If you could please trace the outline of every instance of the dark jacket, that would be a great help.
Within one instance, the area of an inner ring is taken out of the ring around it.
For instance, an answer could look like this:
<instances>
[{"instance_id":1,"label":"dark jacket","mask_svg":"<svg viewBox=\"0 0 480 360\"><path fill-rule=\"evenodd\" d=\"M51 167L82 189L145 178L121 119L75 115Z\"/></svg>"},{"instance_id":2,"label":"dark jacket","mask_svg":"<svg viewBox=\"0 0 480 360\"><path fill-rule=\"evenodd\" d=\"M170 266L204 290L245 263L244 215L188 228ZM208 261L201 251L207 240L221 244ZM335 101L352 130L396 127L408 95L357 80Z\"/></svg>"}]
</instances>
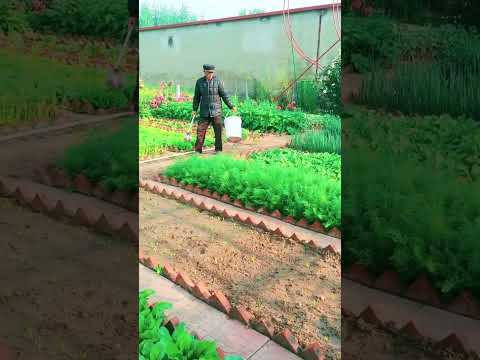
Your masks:
<instances>
[{"instance_id":1,"label":"dark jacket","mask_svg":"<svg viewBox=\"0 0 480 360\"><path fill-rule=\"evenodd\" d=\"M139 0L128 0L128 4L129 16L131 17L138 18L139 16Z\"/></svg>"},{"instance_id":2,"label":"dark jacket","mask_svg":"<svg viewBox=\"0 0 480 360\"><path fill-rule=\"evenodd\" d=\"M193 102L193 111L197 111L200 104L200 117L209 117L220 116L222 113L222 99L231 110L234 107L230 100L228 95L225 90L223 82L215 76L211 79L210 87L207 80L204 76L196 81L195 92Z\"/></svg>"}]
</instances>

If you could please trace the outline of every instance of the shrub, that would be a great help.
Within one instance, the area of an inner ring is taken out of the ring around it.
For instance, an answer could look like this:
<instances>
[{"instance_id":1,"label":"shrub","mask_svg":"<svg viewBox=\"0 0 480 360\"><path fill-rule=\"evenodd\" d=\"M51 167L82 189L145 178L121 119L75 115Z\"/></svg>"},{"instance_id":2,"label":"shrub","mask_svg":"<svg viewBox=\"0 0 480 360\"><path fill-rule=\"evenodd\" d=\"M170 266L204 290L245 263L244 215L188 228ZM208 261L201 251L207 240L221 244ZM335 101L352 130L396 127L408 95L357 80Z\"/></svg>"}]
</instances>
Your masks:
<instances>
[{"instance_id":1,"label":"shrub","mask_svg":"<svg viewBox=\"0 0 480 360\"><path fill-rule=\"evenodd\" d=\"M341 81L341 63L340 58L332 62L322 73L318 87L319 91L318 96L319 98L318 103L322 113L339 114L342 108L340 83Z\"/></svg>"}]
</instances>

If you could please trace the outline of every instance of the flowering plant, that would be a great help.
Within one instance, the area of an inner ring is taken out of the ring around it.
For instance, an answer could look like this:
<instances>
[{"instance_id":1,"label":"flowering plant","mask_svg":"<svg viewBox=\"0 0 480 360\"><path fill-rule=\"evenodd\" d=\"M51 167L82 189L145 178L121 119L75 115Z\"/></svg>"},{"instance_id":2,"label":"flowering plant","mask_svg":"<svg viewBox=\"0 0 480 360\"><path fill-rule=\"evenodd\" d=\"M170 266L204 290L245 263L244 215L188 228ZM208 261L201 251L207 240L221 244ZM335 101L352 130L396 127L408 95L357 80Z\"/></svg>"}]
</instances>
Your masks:
<instances>
[{"instance_id":1,"label":"flowering plant","mask_svg":"<svg viewBox=\"0 0 480 360\"><path fill-rule=\"evenodd\" d=\"M340 58L338 58L325 68L321 75L319 86L319 100L320 108L324 111L328 113L335 114L339 114L341 107L341 94L340 90L341 68L341 63Z\"/></svg>"}]
</instances>

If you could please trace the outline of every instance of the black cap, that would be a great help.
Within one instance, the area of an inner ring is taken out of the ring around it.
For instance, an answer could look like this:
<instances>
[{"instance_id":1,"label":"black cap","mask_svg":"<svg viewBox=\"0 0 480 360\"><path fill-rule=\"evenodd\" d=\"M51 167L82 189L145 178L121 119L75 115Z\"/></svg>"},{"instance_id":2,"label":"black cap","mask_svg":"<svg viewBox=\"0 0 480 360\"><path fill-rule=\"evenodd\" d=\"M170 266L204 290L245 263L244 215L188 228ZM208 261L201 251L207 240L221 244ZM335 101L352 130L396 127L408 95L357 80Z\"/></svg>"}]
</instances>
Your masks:
<instances>
[{"instance_id":1,"label":"black cap","mask_svg":"<svg viewBox=\"0 0 480 360\"><path fill-rule=\"evenodd\" d=\"M211 71L215 70L215 66L210 64L204 64L203 67L204 70L207 71Z\"/></svg>"}]
</instances>

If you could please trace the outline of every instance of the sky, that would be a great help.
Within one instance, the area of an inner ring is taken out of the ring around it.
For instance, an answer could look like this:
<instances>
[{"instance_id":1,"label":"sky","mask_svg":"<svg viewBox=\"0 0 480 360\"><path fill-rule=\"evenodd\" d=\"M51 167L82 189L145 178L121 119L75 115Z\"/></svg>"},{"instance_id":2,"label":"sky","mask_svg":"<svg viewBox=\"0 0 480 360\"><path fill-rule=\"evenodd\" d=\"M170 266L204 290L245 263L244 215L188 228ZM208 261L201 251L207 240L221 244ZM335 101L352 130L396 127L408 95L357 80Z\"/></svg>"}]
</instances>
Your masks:
<instances>
[{"instance_id":1,"label":"sky","mask_svg":"<svg viewBox=\"0 0 480 360\"><path fill-rule=\"evenodd\" d=\"M242 9L251 9L260 8L269 11L282 10L284 1L282 0L196 0L140 0L140 5L144 2L154 2L162 5L175 7L177 8L181 7L182 3L188 7L199 19L213 19L232 16L237 16ZM329 4L333 2L338 2L338 0L290 0L290 8L294 8L312 6L325 4Z\"/></svg>"}]
</instances>

